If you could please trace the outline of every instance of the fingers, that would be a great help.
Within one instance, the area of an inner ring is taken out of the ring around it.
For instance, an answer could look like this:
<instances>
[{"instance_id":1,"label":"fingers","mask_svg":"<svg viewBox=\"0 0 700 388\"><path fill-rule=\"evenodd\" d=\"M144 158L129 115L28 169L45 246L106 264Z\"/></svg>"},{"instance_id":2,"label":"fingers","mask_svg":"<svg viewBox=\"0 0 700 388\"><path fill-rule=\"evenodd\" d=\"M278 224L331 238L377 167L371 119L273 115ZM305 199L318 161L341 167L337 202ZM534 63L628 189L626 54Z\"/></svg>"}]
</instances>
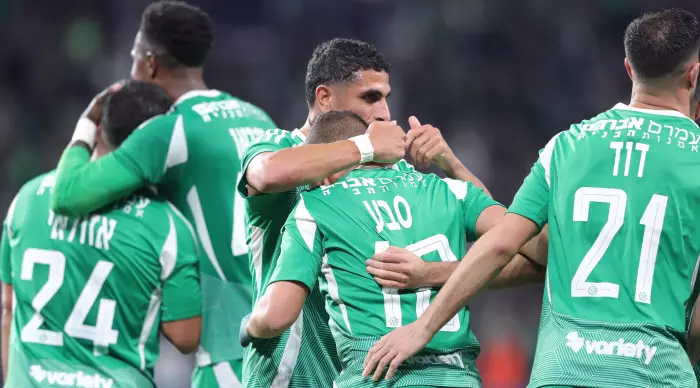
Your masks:
<instances>
[{"instance_id":1,"label":"fingers","mask_svg":"<svg viewBox=\"0 0 700 388\"><path fill-rule=\"evenodd\" d=\"M380 380L385 371L387 367L397 355L396 351L392 349L385 354L379 361L372 379L376 382Z\"/></svg>"},{"instance_id":2,"label":"fingers","mask_svg":"<svg viewBox=\"0 0 700 388\"><path fill-rule=\"evenodd\" d=\"M405 361L405 357L402 354L398 353L396 355L391 361L389 365L389 368L386 374L385 380L390 380L394 375L400 365Z\"/></svg>"},{"instance_id":3,"label":"fingers","mask_svg":"<svg viewBox=\"0 0 700 388\"><path fill-rule=\"evenodd\" d=\"M411 128L407 133L406 137L406 141L407 149L411 147L414 140L419 137L425 132L425 128Z\"/></svg>"},{"instance_id":4,"label":"fingers","mask_svg":"<svg viewBox=\"0 0 700 388\"><path fill-rule=\"evenodd\" d=\"M417 129L421 127L421 123L420 122L417 118L416 116L410 116L408 120L409 124L411 129Z\"/></svg>"},{"instance_id":5,"label":"fingers","mask_svg":"<svg viewBox=\"0 0 700 388\"><path fill-rule=\"evenodd\" d=\"M432 157L428 157L428 152L435 150L432 154L436 154L441 152L442 139L436 136L431 138L420 147L417 152L417 162L421 165L425 166L429 165L432 161Z\"/></svg>"},{"instance_id":6,"label":"fingers","mask_svg":"<svg viewBox=\"0 0 700 388\"><path fill-rule=\"evenodd\" d=\"M371 261L375 261L385 263L402 263L401 257L399 254L404 252L399 252L389 251L390 248L386 250L386 251L374 254Z\"/></svg>"},{"instance_id":7,"label":"fingers","mask_svg":"<svg viewBox=\"0 0 700 388\"><path fill-rule=\"evenodd\" d=\"M362 375L363 377L367 377L371 373L374 371L382 357L388 353L389 348L384 346L384 339L382 339L373 346L368 353L365 359L364 364L364 369Z\"/></svg>"},{"instance_id":8,"label":"fingers","mask_svg":"<svg viewBox=\"0 0 700 388\"><path fill-rule=\"evenodd\" d=\"M375 267L367 266L366 269L369 274L373 276L376 280L377 278L382 280L382 282L377 282L381 284L385 281L391 281L398 284L403 284L400 288L404 288L407 283L409 279L407 275L402 273L381 269Z\"/></svg>"},{"instance_id":9,"label":"fingers","mask_svg":"<svg viewBox=\"0 0 700 388\"><path fill-rule=\"evenodd\" d=\"M409 284L404 282L400 282L389 280L384 279L377 277L373 277L373 280L382 287L400 289L407 289L409 288Z\"/></svg>"},{"instance_id":10,"label":"fingers","mask_svg":"<svg viewBox=\"0 0 700 388\"><path fill-rule=\"evenodd\" d=\"M423 132L422 135L414 139L410 147L410 156L413 161L419 166L425 166L418 163L419 160L418 155L419 149L432 138Z\"/></svg>"}]
</instances>

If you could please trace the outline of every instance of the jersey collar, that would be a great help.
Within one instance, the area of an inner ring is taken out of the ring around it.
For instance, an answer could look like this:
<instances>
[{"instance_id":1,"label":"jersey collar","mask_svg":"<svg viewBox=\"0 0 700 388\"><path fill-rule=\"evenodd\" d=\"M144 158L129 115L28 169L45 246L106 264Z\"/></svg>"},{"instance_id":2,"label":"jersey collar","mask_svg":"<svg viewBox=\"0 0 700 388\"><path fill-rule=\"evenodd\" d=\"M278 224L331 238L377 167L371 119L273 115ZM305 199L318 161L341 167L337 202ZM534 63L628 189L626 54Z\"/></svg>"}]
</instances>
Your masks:
<instances>
[{"instance_id":1,"label":"jersey collar","mask_svg":"<svg viewBox=\"0 0 700 388\"><path fill-rule=\"evenodd\" d=\"M186 93L181 96L174 102L173 106L177 105L188 99L195 97L207 97L211 98L218 97L221 93L220 91L213 89L209 89L207 90L193 90Z\"/></svg>"},{"instance_id":2,"label":"jersey collar","mask_svg":"<svg viewBox=\"0 0 700 388\"><path fill-rule=\"evenodd\" d=\"M298 137L303 142L307 141L306 140L306 136L298 129L294 129L291 134L293 138L294 137Z\"/></svg>"},{"instance_id":3,"label":"jersey collar","mask_svg":"<svg viewBox=\"0 0 700 388\"><path fill-rule=\"evenodd\" d=\"M627 105L623 103L617 103L612 109L622 110L626 110L658 115L679 117L684 118L689 118L680 112L675 110L665 110L645 109L633 107Z\"/></svg>"}]
</instances>

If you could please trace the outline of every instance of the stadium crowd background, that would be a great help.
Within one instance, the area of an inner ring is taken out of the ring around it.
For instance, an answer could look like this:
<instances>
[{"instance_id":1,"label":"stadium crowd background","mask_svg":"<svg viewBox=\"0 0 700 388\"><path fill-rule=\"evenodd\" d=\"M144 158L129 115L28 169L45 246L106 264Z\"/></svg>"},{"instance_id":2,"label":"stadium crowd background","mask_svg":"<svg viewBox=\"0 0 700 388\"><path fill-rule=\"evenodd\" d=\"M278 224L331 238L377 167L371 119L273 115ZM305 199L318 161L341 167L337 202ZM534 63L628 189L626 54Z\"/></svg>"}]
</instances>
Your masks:
<instances>
[{"instance_id":1,"label":"stadium crowd background","mask_svg":"<svg viewBox=\"0 0 700 388\"><path fill-rule=\"evenodd\" d=\"M316 44L334 37L354 37L374 43L392 63L390 104L393 118L406 127L409 114L440 128L458 157L486 184L496 199L508 205L540 149L553 134L620 102L628 102L630 82L623 67L622 37L626 24L640 13L678 5L700 15L699 0L519 0L452 0L448 1L390 0L270 0L242 1L191 0L212 14L216 38L206 70L208 84L259 105L268 112L280 127L290 129L302 125L307 113L303 86L306 64ZM0 0L0 178L0 208L6 209L18 188L29 178L54 168L72 133L76 119L97 91L128 74L131 61L129 53L146 0L63 0L55 3L36 0ZM480 363L485 387L525 387L534 350L542 294L540 285L508 291L492 292L480 297L474 305L473 325L483 348ZM171 388L188 387L192 360L165 348L156 372L159 387Z\"/></svg>"}]
</instances>

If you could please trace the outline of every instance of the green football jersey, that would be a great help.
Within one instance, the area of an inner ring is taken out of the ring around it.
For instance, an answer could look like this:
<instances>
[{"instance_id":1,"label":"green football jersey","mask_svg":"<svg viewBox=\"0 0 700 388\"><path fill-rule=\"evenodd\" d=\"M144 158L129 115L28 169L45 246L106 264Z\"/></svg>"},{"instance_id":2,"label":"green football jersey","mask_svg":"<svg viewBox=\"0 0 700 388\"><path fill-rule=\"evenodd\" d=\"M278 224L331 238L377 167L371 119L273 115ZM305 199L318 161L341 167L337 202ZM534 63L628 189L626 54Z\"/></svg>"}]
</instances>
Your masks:
<instances>
[{"instance_id":1,"label":"green football jersey","mask_svg":"<svg viewBox=\"0 0 700 388\"><path fill-rule=\"evenodd\" d=\"M297 388L327 387L338 375L340 367L333 340L328 325L328 316L319 289L314 287L308 299L301 317L282 336L269 340L258 340L251 344L245 355L243 371L243 383L245 387L288 387ZM238 184L239 193L246 198L246 205L250 271L253 275L254 302L257 302L269 280L279 255L280 232L296 200L297 189L281 193L261 194L248 197L245 174ZM246 150L242 169L244 174L252 160L261 153L273 152L303 144L305 137L299 130L289 131L274 129L267 132Z\"/></svg>"},{"instance_id":2,"label":"green football jersey","mask_svg":"<svg viewBox=\"0 0 700 388\"><path fill-rule=\"evenodd\" d=\"M195 240L188 223L172 205L153 196L136 194L86 218L74 218L57 215L50 211L49 202L55 175L50 173L36 178L25 185L13 201L4 224L0 269L0 279L14 288L14 306L11 332L8 387L78 387L82 388L153 387L153 371L159 352L159 330L161 322L185 319L201 315L201 301Z\"/></svg>"},{"instance_id":3,"label":"green football jersey","mask_svg":"<svg viewBox=\"0 0 700 388\"><path fill-rule=\"evenodd\" d=\"M244 357L237 338L241 319L252 310L251 276L248 266L245 226L245 206L243 198L237 194L236 181L240 178L242 156L249 143L275 125L262 110L248 103L216 90L189 92L176 101L170 112L147 121L126 140L113 154L117 159L133 169L151 183L179 209L194 226L202 248L200 257L203 315L201 347L197 354L197 364L201 366Z\"/></svg>"},{"instance_id":4,"label":"green football jersey","mask_svg":"<svg viewBox=\"0 0 700 388\"><path fill-rule=\"evenodd\" d=\"M302 192L298 203L286 222L281 245L281 253L271 281L299 281L312 289L318 280L331 318L330 324L343 370L335 382L338 388L423 386L450 387L478 387L481 383L475 363L480 347L470 328L469 310L464 308L443 327L423 351L405 362L392 381L375 383L361 376L365 356L375 342L395 328L415 321L427 308L439 289L426 288L402 290L380 287L367 271L365 262L376 252L386 250L390 245L405 247L427 261L459 261L466 252L466 243L476 238L476 221L483 209L499 204L470 183L450 179L442 180L435 175L373 167L356 169L334 184Z\"/></svg>"},{"instance_id":5,"label":"green football jersey","mask_svg":"<svg viewBox=\"0 0 700 388\"><path fill-rule=\"evenodd\" d=\"M341 369L333 338L328 326L329 316L325 309L324 299L318 287L313 287L306 303L301 316L289 330L279 337L271 340L258 340L251 344L245 358L243 372L243 384L247 387L326 387L336 378ZM245 172L253 159L262 153L271 152L304 144L305 135L299 130L289 131L275 129L268 131L256 142L247 149L243 158L242 177L238 185L239 193L246 198L246 206L250 270L253 275L254 301L261 297L277 263L281 231L298 197L297 189L281 193L261 194L249 197L246 186ZM405 161L401 161L393 168L404 171L413 171L413 167Z\"/></svg>"},{"instance_id":6,"label":"green football jersey","mask_svg":"<svg viewBox=\"0 0 700 388\"><path fill-rule=\"evenodd\" d=\"M508 210L528 218L541 226L549 222L549 264L536 355L529 386L566 385L605 387L688 387L697 385L685 348L686 311L696 279L700 249L700 224L696 219L696 205L700 200L700 182L693 177L700 164L700 128L680 112L637 109L619 103L614 108L558 134L546 145Z\"/></svg>"}]
</instances>

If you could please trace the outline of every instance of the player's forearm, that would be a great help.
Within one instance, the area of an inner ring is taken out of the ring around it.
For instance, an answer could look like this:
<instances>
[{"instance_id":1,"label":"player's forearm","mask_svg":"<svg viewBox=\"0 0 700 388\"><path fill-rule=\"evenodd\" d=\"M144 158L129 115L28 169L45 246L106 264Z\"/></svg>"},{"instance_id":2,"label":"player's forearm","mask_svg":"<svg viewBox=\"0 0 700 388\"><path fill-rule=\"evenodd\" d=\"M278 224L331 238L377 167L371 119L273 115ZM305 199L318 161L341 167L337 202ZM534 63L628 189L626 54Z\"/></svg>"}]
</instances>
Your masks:
<instances>
[{"instance_id":1,"label":"player's forearm","mask_svg":"<svg viewBox=\"0 0 700 388\"><path fill-rule=\"evenodd\" d=\"M454 154L452 154L438 158L436 161L437 166L443 171L448 178L469 182L482 189L486 194L491 195L485 185L467 168L463 164Z\"/></svg>"},{"instance_id":2,"label":"player's forearm","mask_svg":"<svg viewBox=\"0 0 700 388\"><path fill-rule=\"evenodd\" d=\"M455 261L456 262L429 262L425 263L426 268L424 277L420 283L424 287L441 287L446 283L449 278L459 266L459 262Z\"/></svg>"},{"instance_id":3,"label":"player's forearm","mask_svg":"<svg viewBox=\"0 0 700 388\"><path fill-rule=\"evenodd\" d=\"M542 267L546 267L548 262L548 234L545 228L541 233L530 240L519 249L519 253Z\"/></svg>"},{"instance_id":4,"label":"player's forearm","mask_svg":"<svg viewBox=\"0 0 700 388\"><path fill-rule=\"evenodd\" d=\"M3 381L7 382L9 362L9 342L11 326L12 318L12 309L3 309L2 316L2 324L1 322L2 330L2 335L1 342L2 350L2 365Z\"/></svg>"},{"instance_id":5,"label":"player's forearm","mask_svg":"<svg viewBox=\"0 0 700 388\"><path fill-rule=\"evenodd\" d=\"M489 286L489 290L493 290L527 284L544 282L545 275L547 269L519 254L514 257L512 261L507 264Z\"/></svg>"},{"instance_id":6,"label":"player's forearm","mask_svg":"<svg viewBox=\"0 0 700 388\"><path fill-rule=\"evenodd\" d=\"M281 322L271 317L269 313L262 314L254 312L246 329L251 338L262 338L264 339L278 337L292 325L285 322Z\"/></svg>"},{"instance_id":7,"label":"player's forearm","mask_svg":"<svg viewBox=\"0 0 700 388\"><path fill-rule=\"evenodd\" d=\"M79 146L72 146L65 150L59 162L54 186L52 191L51 202L52 210L60 214L75 216L84 216L120 198L138 188L141 184L140 178L118 164L116 160L107 156L93 163L90 162L90 154L88 150Z\"/></svg>"},{"instance_id":8,"label":"player's forearm","mask_svg":"<svg viewBox=\"0 0 700 388\"><path fill-rule=\"evenodd\" d=\"M283 192L301 186L318 182L342 170L359 165L361 156L356 145L350 139L329 144L313 144L279 150L268 155L257 168L251 164L248 168L247 177L248 183L258 191L265 193Z\"/></svg>"},{"instance_id":9,"label":"player's forearm","mask_svg":"<svg viewBox=\"0 0 700 388\"><path fill-rule=\"evenodd\" d=\"M418 320L433 335L441 328L461 309L468 304L477 293L486 288L489 284L510 261L514 256L516 248L500 243L501 236L496 233L487 233L474 244L468 254L445 284L423 315Z\"/></svg>"}]
</instances>

